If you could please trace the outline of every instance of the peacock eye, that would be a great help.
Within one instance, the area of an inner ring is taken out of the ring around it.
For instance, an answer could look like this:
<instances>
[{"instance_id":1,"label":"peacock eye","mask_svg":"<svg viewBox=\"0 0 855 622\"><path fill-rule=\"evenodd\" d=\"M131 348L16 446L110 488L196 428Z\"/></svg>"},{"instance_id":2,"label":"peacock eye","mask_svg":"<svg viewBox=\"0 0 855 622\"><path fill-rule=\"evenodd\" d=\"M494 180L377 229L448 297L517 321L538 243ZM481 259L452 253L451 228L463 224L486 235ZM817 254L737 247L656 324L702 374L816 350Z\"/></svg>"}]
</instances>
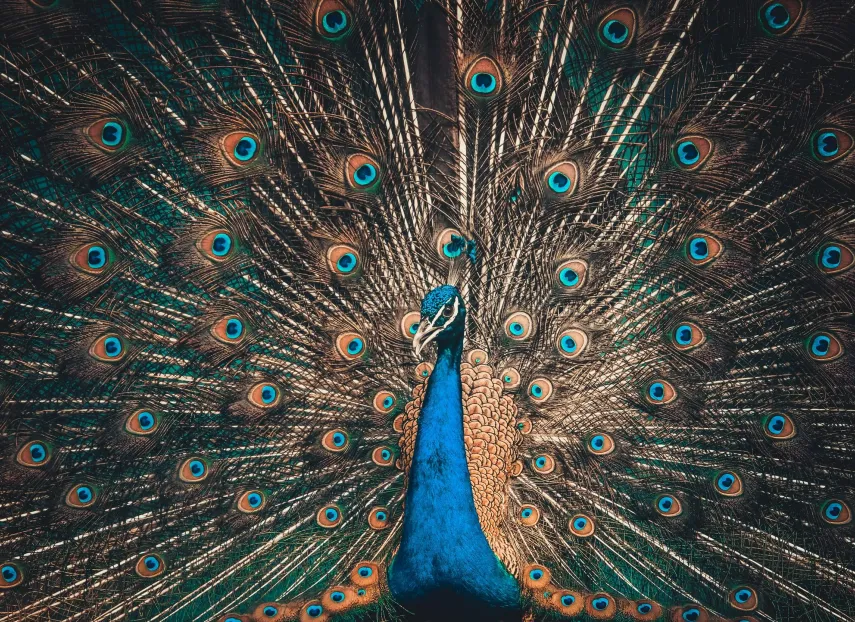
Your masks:
<instances>
[{"instance_id":1,"label":"peacock eye","mask_svg":"<svg viewBox=\"0 0 855 622\"><path fill-rule=\"evenodd\" d=\"M384 446L375 448L372 453L372 461L379 466L383 466L386 467L392 465L394 458L394 454L390 448Z\"/></svg>"},{"instance_id":2,"label":"peacock eye","mask_svg":"<svg viewBox=\"0 0 855 622\"><path fill-rule=\"evenodd\" d=\"M533 427L531 420L527 417L522 417L524 418L519 419L516 425L521 434L526 435L530 433Z\"/></svg>"},{"instance_id":3,"label":"peacock eye","mask_svg":"<svg viewBox=\"0 0 855 622\"><path fill-rule=\"evenodd\" d=\"M472 63L466 73L465 83L470 93L474 96L480 98L491 98L497 95L501 92L503 85L502 75L496 62L490 58L485 56L478 59Z\"/></svg>"},{"instance_id":4,"label":"peacock eye","mask_svg":"<svg viewBox=\"0 0 855 622\"><path fill-rule=\"evenodd\" d=\"M646 616L654 612L654 604L649 602L639 602L636 606L636 612L644 616Z\"/></svg>"},{"instance_id":5,"label":"peacock eye","mask_svg":"<svg viewBox=\"0 0 855 622\"><path fill-rule=\"evenodd\" d=\"M546 173L545 177L548 190L552 193L559 196L570 196L575 192L579 176L577 164L567 161L558 164L549 169Z\"/></svg>"},{"instance_id":6,"label":"peacock eye","mask_svg":"<svg viewBox=\"0 0 855 622\"><path fill-rule=\"evenodd\" d=\"M834 128L824 128L815 132L812 138L812 143L814 156L820 161L824 163L829 163L838 160L846 155L851 149L853 145L853 139L851 135L842 130Z\"/></svg>"},{"instance_id":7,"label":"peacock eye","mask_svg":"<svg viewBox=\"0 0 855 622\"><path fill-rule=\"evenodd\" d=\"M601 42L608 47L614 49L623 49L629 46L634 38L636 26L636 19L635 14L631 8L619 8L609 13L602 19L598 28L598 32Z\"/></svg>"},{"instance_id":8,"label":"peacock eye","mask_svg":"<svg viewBox=\"0 0 855 622\"><path fill-rule=\"evenodd\" d=\"M606 433L597 433L589 438L586 445L587 451L593 455L602 456L610 454L615 450L616 446L613 437Z\"/></svg>"},{"instance_id":9,"label":"peacock eye","mask_svg":"<svg viewBox=\"0 0 855 622\"><path fill-rule=\"evenodd\" d=\"M597 594L592 596L590 601L592 609L598 612L604 612L613 607L613 601L608 595Z\"/></svg>"},{"instance_id":10,"label":"peacock eye","mask_svg":"<svg viewBox=\"0 0 855 622\"><path fill-rule=\"evenodd\" d=\"M698 233L690 237L686 244L686 253L689 260L692 264L699 266L707 264L715 260L723 252L723 246L717 239L708 234Z\"/></svg>"},{"instance_id":11,"label":"peacock eye","mask_svg":"<svg viewBox=\"0 0 855 622\"><path fill-rule=\"evenodd\" d=\"M384 507L374 507L369 512L368 519L369 527L374 530L382 530L388 528L390 525L390 517L388 509Z\"/></svg>"},{"instance_id":12,"label":"peacock eye","mask_svg":"<svg viewBox=\"0 0 855 622\"><path fill-rule=\"evenodd\" d=\"M712 143L706 138L699 136L688 136L680 139L676 142L673 151L673 156L678 166L686 170L695 170L702 166L712 152Z\"/></svg>"},{"instance_id":13,"label":"peacock eye","mask_svg":"<svg viewBox=\"0 0 855 622\"><path fill-rule=\"evenodd\" d=\"M316 515L316 522L321 526L325 528L333 528L338 526L341 522L343 518L342 513L339 507L333 504L331 504L321 508Z\"/></svg>"},{"instance_id":14,"label":"peacock eye","mask_svg":"<svg viewBox=\"0 0 855 622\"><path fill-rule=\"evenodd\" d=\"M648 402L656 405L667 404L675 400L677 396L677 393L673 386L667 380L655 380L648 385L645 392L645 396Z\"/></svg>"},{"instance_id":15,"label":"peacock eye","mask_svg":"<svg viewBox=\"0 0 855 622\"><path fill-rule=\"evenodd\" d=\"M124 122L115 118L109 118L100 120L90 125L86 132L89 138L93 144L104 151L111 152L115 152L122 148L126 143L129 137L129 133Z\"/></svg>"},{"instance_id":16,"label":"peacock eye","mask_svg":"<svg viewBox=\"0 0 855 622\"><path fill-rule=\"evenodd\" d=\"M548 474L554 471L555 467L555 459L551 456L546 454L542 454L535 457L532 461L532 466L535 472L542 474Z\"/></svg>"},{"instance_id":17,"label":"peacock eye","mask_svg":"<svg viewBox=\"0 0 855 622\"><path fill-rule=\"evenodd\" d=\"M511 390L518 388L521 382L521 377L519 372L514 368L508 368L502 369L501 376L503 384L506 389Z\"/></svg>"},{"instance_id":18,"label":"peacock eye","mask_svg":"<svg viewBox=\"0 0 855 622\"><path fill-rule=\"evenodd\" d=\"M565 607L569 607L577 601L574 596L570 594L562 594L560 598L561 605Z\"/></svg>"},{"instance_id":19,"label":"peacock eye","mask_svg":"<svg viewBox=\"0 0 855 622\"><path fill-rule=\"evenodd\" d=\"M841 525L848 524L852 519L852 514L850 508L844 501L837 499L832 499L825 502L821 508L821 515L824 521L833 525Z\"/></svg>"},{"instance_id":20,"label":"peacock eye","mask_svg":"<svg viewBox=\"0 0 855 622\"><path fill-rule=\"evenodd\" d=\"M427 362L422 362L415 367L414 371L414 375L417 380L424 381L429 377L432 372L433 368L432 364Z\"/></svg>"},{"instance_id":21,"label":"peacock eye","mask_svg":"<svg viewBox=\"0 0 855 622\"><path fill-rule=\"evenodd\" d=\"M96 490L91 486L84 484L79 484L72 487L66 495L65 500L66 505L75 508L85 508L94 504L97 496Z\"/></svg>"},{"instance_id":22,"label":"peacock eye","mask_svg":"<svg viewBox=\"0 0 855 622\"><path fill-rule=\"evenodd\" d=\"M191 483L201 482L207 478L209 474L209 467L204 459L197 457L193 457L185 460L179 467L179 479L184 482Z\"/></svg>"},{"instance_id":23,"label":"peacock eye","mask_svg":"<svg viewBox=\"0 0 855 622\"><path fill-rule=\"evenodd\" d=\"M584 284L587 273L587 264L581 260L568 260L559 265L556 274L557 285L562 289L569 291L576 290Z\"/></svg>"},{"instance_id":24,"label":"peacock eye","mask_svg":"<svg viewBox=\"0 0 855 622\"><path fill-rule=\"evenodd\" d=\"M228 133L222 140L222 149L225 156L232 165L238 167L246 166L256 158L260 150L260 140L257 135L242 131Z\"/></svg>"},{"instance_id":25,"label":"peacock eye","mask_svg":"<svg viewBox=\"0 0 855 622\"><path fill-rule=\"evenodd\" d=\"M230 315L222 318L215 323L211 328L211 333L214 338L223 343L231 345L238 344L243 341L246 335L246 329L244 324L240 317L235 315Z\"/></svg>"},{"instance_id":26,"label":"peacock eye","mask_svg":"<svg viewBox=\"0 0 855 622\"><path fill-rule=\"evenodd\" d=\"M589 537L594 534L595 526L593 519L583 514L576 514L569 520L569 529L575 536L584 538Z\"/></svg>"},{"instance_id":27,"label":"peacock eye","mask_svg":"<svg viewBox=\"0 0 855 622\"><path fill-rule=\"evenodd\" d=\"M467 361L474 366L483 365L487 364L489 362L489 358L488 354L484 349L477 348L470 351L467 355Z\"/></svg>"},{"instance_id":28,"label":"peacock eye","mask_svg":"<svg viewBox=\"0 0 855 622\"><path fill-rule=\"evenodd\" d=\"M820 270L826 274L836 274L844 271L851 267L855 261L855 253L845 245L837 242L829 242L821 246L817 254L817 264Z\"/></svg>"},{"instance_id":29,"label":"peacock eye","mask_svg":"<svg viewBox=\"0 0 855 622\"><path fill-rule=\"evenodd\" d=\"M216 229L205 234L198 242L197 247L201 253L211 260L217 262L224 261L230 254L235 246L232 235L226 229Z\"/></svg>"},{"instance_id":30,"label":"peacock eye","mask_svg":"<svg viewBox=\"0 0 855 622\"><path fill-rule=\"evenodd\" d=\"M329 268L333 273L342 277L351 277L356 276L359 272L359 252L354 248L348 245L340 244L329 248L326 255Z\"/></svg>"},{"instance_id":31,"label":"peacock eye","mask_svg":"<svg viewBox=\"0 0 855 622\"><path fill-rule=\"evenodd\" d=\"M536 506L530 505L522 505L520 512L520 523L526 526L534 526L539 521L540 515L540 511Z\"/></svg>"},{"instance_id":32,"label":"peacock eye","mask_svg":"<svg viewBox=\"0 0 855 622\"><path fill-rule=\"evenodd\" d=\"M278 613L278 609L272 605L268 605L263 608L262 613L267 617L275 617Z\"/></svg>"},{"instance_id":33,"label":"peacock eye","mask_svg":"<svg viewBox=\"0 0 855 622\"><path fill-rule=\"evenodd\" d=\"M769 0L761 5L758 15L759 22L764 30L770 34L775 35L782 35L791 30L796 24L801 16L803 8L801 0Z\"/></svg>"},{"instance_id":34,"label":"peacock eye","mask_svg":"<svg viewBox=\"0 0 855 622\"><path fill-rule=\"evenodd\" d=\"M702 345L705 341L705 334L697 325L691 322L683 322L676 327L672 333L672 340L675 348L682 351L690 350Z\"/></svg>"},{"instance_id":35,"label":"peacock eye","mask_svg":"<svg viewBox=\"0 0 855 622\"><path fill-rule=\"evenodd\" d=\"M563 357L572 359L581 355L585 349L588 343L588 337L584 331L577 329L568 329L559 333L556 343L557 350Z\"/></svg>"},{"instance_id":36,"label":"peacock eye","mask_svg":"<svg viewBox=\"0 0 855 622\"><path fill-rule=\"evenodd\" d=\"M106 245L99 243L90 243L81 247L72 254L70 258L72 266L85 273L95 275L100 274L107 270L114 261L114 256L112 250Z\"/></svg>"},{"instance_id":37,"label":"peacock eye","mask_svg":"<svg viewBox=\"0 0 855 622\"><path fill-rule=\"evenodd\" d=\"M0 564L0 589L11 588L20 584L23 580L23 573L17 565L11 562L7 562Z\"/></svg>"},{"instance_id":38,"label":"peacock eye","mask_svg":"<svg viewBox=\"0 0 855 622\"><path fill-rule=\"evenodd\" d=\"M91 345L89 349L90 356L102 362L115 363L120 361L126 356L127 352L122 337L115 333L107 333L97 338Z\"/></svg>"},{"instance_id":39,"label":"peacock eye","mask_svg":"<svg viewBox=\"0 0 855 622\"><path fill-rule=\"evenodd\" d=\"M376 189L379 184L381 178L380 171L380 167L376 160L365 154L354 154L347 159L346 170L346 179L351 188L362 191L368 191Z\"/></svg>"},{"instance_id":40,"label":"peacock eye","mask_svg":"<svg viewBox=\"0 0 855 622\"><path fill-rule=\"evenodd\" d=\"M808 351L811 358L818 361L828 361L836 359L842 355L843 349L838 339L830 333L826 332L818 332L809 337L807 342L808 346Z\"/></svg>"},{"instance_id":41,"label":"peacock eye","mask_svg":"<svg viewBox=\"0 0 855 622\"><path fill-rule=\"evenodd\" d=\"M454 259L463 255L466 251L466 243L465 238L458 229L446 228L440 232L436 239L436 249L439 256L444 259Z\"/></svg>"},{"instance_id":42,"label":"peacock eye","mask_svg":"<svg viewBox=\"0 0 855 622\"><path fill-rule=\"evenodd\" d=\"M740 496L743 492L743 486L742 481L738 474L730 471L724 471L715 476L715 488L717 493L727 497L735 497Z\"/></svg>"},{"instance_id":43,"label":"peacock eye","mask_svg":"<svg viewBox=\"0 0 855 622\"><path fill-rule=\"evenodd\" d=\"M16 461L21 465L27 467L42 467L48 464L51 458L51 450L48 444L41 441L34 440L26 443L16 454Z\"/></svg>"},{"instance_id":44,"label":"peacock eye","mask_svg":"<svg viewBox=\"0 0 855 622\"><path fill-rule=\"evenodd\" d=\"M396 401L394 394L388 391L380 391L373 397L373 405L375 410L381 413L386 413L391 412L394 407L395 407Z\"/></svg>"},{"instance_id":45,"label":"peacock eye","mask_svg":"<svg viewBox=\"0 0 855 622\"><path fill-rule=\"evenodd\" d=\"M537 581L541 579L544 575L543 571L537 568L530 570L529 574L529 578L535 581Z\"/></svg>"},{"instance_id":46,"label":"peacock eye","mask_svg":"<svg viewBox=\"0 0 855 622\"><path fill-rule=\"evenodd\" d=\"M682 505L678 498L671 495L665 494L658 496L654 503L656 511L661 515L667 517L674 517L679 516L682 512Z\"/></svg>"},{"instance_id":47,"label":"peacock eye","mask_svg":"<svg viewBox=\"0 0 855 622\"><path fill-rule=\"evenodd\" d=\"M515 341L521 341L527 339L533 334L534 324L530 314L523 312L516 312L507 317L504 323L504 330L507 337Z\"/></svg>"},{"instance_id":48,"label":"peacock eye","mask_svg":"<svg viewBox=\"0 0 855 622\"><path fill-rule=\"evenodd\" d=\"M358 359L365 354L365 343L363 337L359 334L355 332L345 332L338 336L336 340L336 349L343 358L350 361Z\"/></svg>"},{"instance_id":49,"label":"peacock eye","mask_svg":"<svg viewBox=\"0 0 855 622\"><path fill-rule=\"evenodd\" d=\"M687 622L698 622L701 618L701 611L698 607L690 606L682 610L681 618Z\"/></svg>"},{"instance_id":50,"label":"peacock eye","mask_svg":"<svg viewBox=\"0 0 855 622\"><path fill-rule=\"evenodd\" d=\"M344 430L336 429L325 433L321 441L323 447L329 451L337 453L345 451L347 449L349 442L349 435Z\"/></svg>"},{"instance_id":51,"label":"peacock eye","mask_svg":"<svg viewBox=\"0 0 855 622\"><path fill-rule=\"evenodd\" d=\"M782 414L778 414L765 418L763 425L764 433L769 437L776 440L784 440L792 438L796 435L796 429L793 421L789 416Z\"/></svg>"},{"instance_id":52,"label":"peacock eye","mask_svg":"<svg viewBox=\"0 0 855 622\"><path fill-rule=\"evenodd\" d=\"M254 406L264 409L269 409L278 405L281 399L281 392L277 385L269 382L261 382L254 385L247 393L247 400Z\"/></svg>"},{"instance_id":53,"label":"peacock eye","mask_svg":"<svg viewBox=\"0 0 855 622\"><path fill-rule=\"evenodd\" d=\"M746 586L740 586L731 591L728 596L728 600L731 606L742 611L750 611L756 609L758 602L757 592L753 588Z\"/></svg>"},{"instance_id":54,"label":"peacock eye","mask_svg":"<svg viewBox=\"0 0 855 622\"><path fill-rule=\"evenodd\" d=\"M125 423L125 430L130 433L135 435L142 436L150 435L156 431L159 425L159 417L154 413L148 410L141 409L132 413L127 419Z\"/></svg>"},{"instance_id":55,"label":"peacock eye","mask_svg":"<svg viewBox=\"0 0 855 622\"><path fill-rule=\"evenodd\" d=\"M150 578L158 576L165 571L165 565L162 558L158 554L150 553L139 558L135 566L136 573L141 577Z\"/></svg>"},{"instance_id":56,"label":"peacock eye","mask_svg":"<svg viewBox=\"0 0 855 622\"><path fill-rule=\"evenodd\" d=\"M553 386L550 380L546 378L540 377L541 378L536 378L529 383L528 390L528 394L531 400L537 403L544 403L550 399L553 393Z\"/></svg>"},{"instance_id":57,"label":"peacock eye","mask_svg":"<svg viewBox=\"0 0 855 622\"><path fill-rule=\"evenodd\" d=\"M239 511L249 514L257 512L264 508L266 504L266 494L259 490L244 491L239 497L236 504Z\"/></svg>"},{"instance_id":58,"label":"peacock eye","mask_svg":"<svg viewBox=\"0 0 855 622\"><path fill-rule=\"evenodd\" d=\"M344 4L338 0L322 0L318 5L315 14L315 24L317 32L324 38L330 40L337 40L341 39L351 32L353 23L352 14Z\"/></svg>"}]
</instances>

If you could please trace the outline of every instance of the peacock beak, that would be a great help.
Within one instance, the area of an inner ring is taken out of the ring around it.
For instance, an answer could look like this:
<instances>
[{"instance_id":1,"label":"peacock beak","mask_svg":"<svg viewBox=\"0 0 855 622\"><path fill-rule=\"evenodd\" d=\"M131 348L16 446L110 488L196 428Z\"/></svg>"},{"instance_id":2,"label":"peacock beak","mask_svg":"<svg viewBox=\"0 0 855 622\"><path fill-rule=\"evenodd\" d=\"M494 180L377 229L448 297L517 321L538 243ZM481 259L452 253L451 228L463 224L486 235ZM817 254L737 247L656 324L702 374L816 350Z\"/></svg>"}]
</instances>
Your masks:
<instances>
[{"instance_id":1,"label":"peacock beak","mask_svg":"<svg viewBox=\"0 0 855 622\"><path fill-rule=\"evenodd\" d=\"M415 356L418 358L426 345L436 338L439 333L444 329L444 325L434 325L431 320L424 318L420 323L417 331L413 338L413 345Z\"/></svg>"}]
</instances>

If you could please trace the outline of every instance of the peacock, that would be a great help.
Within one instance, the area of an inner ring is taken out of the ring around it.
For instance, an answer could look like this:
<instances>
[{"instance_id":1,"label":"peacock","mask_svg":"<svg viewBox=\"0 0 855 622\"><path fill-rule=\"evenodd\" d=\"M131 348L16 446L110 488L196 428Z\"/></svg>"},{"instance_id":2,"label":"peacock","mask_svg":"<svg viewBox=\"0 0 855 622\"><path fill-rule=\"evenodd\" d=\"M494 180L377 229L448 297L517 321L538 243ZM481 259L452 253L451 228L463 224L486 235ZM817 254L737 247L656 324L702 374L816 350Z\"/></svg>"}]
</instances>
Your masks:
<instances>
[{"instance_id":1,"label":"peacock","mask_svg":"<svg viewBox=\"0 0 855 622\"><path fill-rule=\"evenodd\" d=\"M855 0L0 0L0 621L294 622L427 620L740 622L855 621Z\"/></svg>"}]
</instances>

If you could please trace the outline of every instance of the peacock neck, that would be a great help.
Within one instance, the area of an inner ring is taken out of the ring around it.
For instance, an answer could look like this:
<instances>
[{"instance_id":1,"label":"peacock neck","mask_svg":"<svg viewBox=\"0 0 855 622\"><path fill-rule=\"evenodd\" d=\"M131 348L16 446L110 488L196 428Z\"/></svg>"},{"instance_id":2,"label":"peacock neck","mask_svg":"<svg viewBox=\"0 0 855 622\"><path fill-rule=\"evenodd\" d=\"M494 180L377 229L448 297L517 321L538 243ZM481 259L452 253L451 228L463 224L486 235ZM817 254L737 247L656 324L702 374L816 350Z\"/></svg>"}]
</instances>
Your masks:
<instances>
[{"instance_id":1,"label":"peacock neck","mask_svg":"<svg viewBox=\"0 0 855 622\"><path fill-rule=\"evenodd\" d=\"M462 344L462 339L439 345L437 361L428 381L420 415L416 441L408 482L401 544L390 570L389 585L395 598L404 603L451 596L502 608L512 608L518 605L520 593L517 584L490 547L481 529L473 498L464 441L462 395L460 371Z\"/></svg>"}]
</instances>

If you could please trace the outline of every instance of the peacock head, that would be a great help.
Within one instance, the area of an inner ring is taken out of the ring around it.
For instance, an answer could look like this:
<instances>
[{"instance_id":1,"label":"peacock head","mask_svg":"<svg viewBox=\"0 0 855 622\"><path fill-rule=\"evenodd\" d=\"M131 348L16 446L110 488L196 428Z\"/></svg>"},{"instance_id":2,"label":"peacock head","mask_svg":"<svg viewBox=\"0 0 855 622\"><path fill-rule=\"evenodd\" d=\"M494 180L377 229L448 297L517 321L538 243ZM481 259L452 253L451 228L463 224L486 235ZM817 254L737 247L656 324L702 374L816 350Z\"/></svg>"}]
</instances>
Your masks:
<instances>
[{"instance_id":1,"label":"peacock head","mask_svg":"<svg viewBox=\"0 0 855 622\"><path fill-rule=\"evenodd\" d=\"M421 321L413 340L413 345L416 356L419 357L425 346L435 340L440 348L462 338L464 329L466 312L463 300L457 288L450 285L444 285L434 289L425 296L421 305Z\"/></svg>"}]
</instances>

